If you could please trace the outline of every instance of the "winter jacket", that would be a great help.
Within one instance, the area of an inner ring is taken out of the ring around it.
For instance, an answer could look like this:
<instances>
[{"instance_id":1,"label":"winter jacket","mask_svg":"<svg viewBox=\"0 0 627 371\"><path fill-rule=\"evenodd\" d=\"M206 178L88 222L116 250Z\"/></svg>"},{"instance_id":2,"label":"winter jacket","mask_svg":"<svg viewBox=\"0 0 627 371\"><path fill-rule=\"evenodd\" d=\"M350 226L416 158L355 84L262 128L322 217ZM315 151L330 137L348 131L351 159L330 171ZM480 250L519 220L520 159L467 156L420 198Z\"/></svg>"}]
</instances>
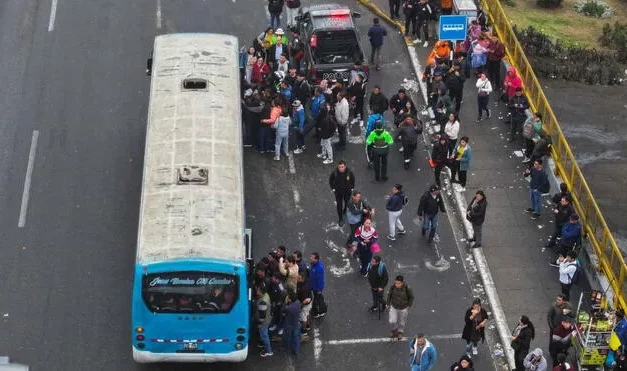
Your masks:
<instances>
[{"instance_id":1,"label":"winter jacket","mask_svg":"<svg viewBox=\"0 0 627 371\"><path fill-rule=\"evenodd\" d=\"M312 291L310 283L308 279L306 279L303 281L298 283L297 286L297 292L298 300L302 303L307 299L312 299Z\"/></svg>"},{"instance_id":2,"label":"winter jacket","mask_svg":"<svg viewBox=\"0 0 627 371\"><path fill-rule=\"evenodd\" d=\"M266 293L260 297L256 301L256 306L257 312L256 310L255 316L256 322L261 326L266 326L270 324L272 318L271 311L271 305L270 296Z\"/></svg>"},{"instance_id":3,"label":"winter jacket","mask_svg":"<svg viewBox=\"0 0 627 371\"><path fill-rule=\"evenodd\" d=\"M432 149L431 156L432 160L437 164L441 164L446 162L448 158L449 149L447 144L442 144L438 140L434 145Z\"/></svg>"},{"instance_id":4,"label":"winter jacket","mask_svg":"<svg viewBox=\"0 0 627 371\"><path fill-rule=\"evenodd\" d=\"M337 122L338 125L343 126L347 125L349 118L349 104L347 99L345 98L341 98L343 99L336 103L335 108L335 115Z\"/></svg>"},{"instance_id":5,"label":"winter jacket","mask_svg":"<svg viewBox=\"0 0 627 371\"><path fill-rule=\"evenodd\" d=\"M382 46L384 37L385 36L387 35L387 31L385 27L379 24L375 25L373 25L369 28L368 33L369 40L372 47L377 48Z\"/></svg>"},{"instance_id":6,"label":"winter jacket","mask_svg":"<svg viewBox=\"0 0 627 371\"><path fill-rule=\"evenodd\" d=\"M292 116L292 121L293 125L299 130L303 132L306 121L306 116L304 107L301 105L293 111Z\"/></svg>"},{"instance_id":7,"label":"winter jacket","mask_svg":"<svg viewBox=\"0 0 627 371\"><path fill-rule=\"evenodd\" d=\"M365 88L365 84L363 81L361 82L354 81L349 85L348 90L348 96L363 100L366 94Z\"/></svg>"},{"instance_id":8,"label":"winter jacket","mask_svg":"<svg viewBox=\"0 0 627 371\"><path fill-rule=\"evenodd\" d=\"M575 213L575 211L571 203L569 203L565 206L560 203L556 208L557 212L556 214L555 212L555 222L556 226L561 227L566 223L568 222L571 215Z\"/></svg>"},{"instance_id":9,"label":"winter jacket","mask_svg":"<svg viewBox=\"0 0 627 371\"><path fill-rule=\"evenodd\" d=\"M470 163L472 159L472 150L470 146L471 145L466 144L466 146L463 153L462 152L461 158L458 158L459 149L461 148L459 144L455 147L455 148L453 152L456 161L459 161L459 170L462 171L469 171L470 169Z\"/></svg>"},{"instance_id":10,"label":"winter jacket","mask_svg":"<svg viewBox=\"0 0 627 371\"><path fill-rule=\"evenodd\" d=\"M429 21L432 11L432 10L428 2L423 2L425 3L418 3L416 6L416 15L419 22Z\"/></svg>"},{"instance_id":11,"label":"winter jacket","mask_svg":"<svg viewBox=\"0 0 627 371\"><path fill-rule=\"evenodd\" d=\"M539 170L534 167L533 167L530 174L531 178L530 185L530 189L535 190L541 190L548 181L548 179L547 175L543 169L539 169Z\"/></svg>"},{"instance_id":12,"label":"winter jacket","mask_svg":"<svg viewBox=\"0 0 627 371\"><path fill-rule=\"evenodd\" d=\"M270 0L268 4L268 11L275 14L280 13L282 12L284 5L284 1L282 0Z\"/></svg>"},{"instance_id":13,"label":"winter jacket","mask_svg":"<svg viewBox=\"0 0 627 371\"><path fill-rule=\"evenodd\" d=\"M437 101L436 103L436 107L444 114L448 116L452 113L454 113L455 103L453 99L446 93L446 94L439 96Z\"/></svg>"},{"instance_id":14,"label":"winter jacket","mask_svg":"<svg viewBox=\"0 0 627 371\"><path fill-rule=\"evenodd\" d=\"M324 104L326 100L323 94L318 94L320 95L316 95L313 97L310 109L311 109L311 114L314 119L317 118L320 112L321 108Z\"/></svg>"},{"instance_id":15,"label":"winter jacket","mask_svg":"<svg viewBox=\"0 0 627 371\"><path fill-rule=\"evenodd\" d=\"M486 79L487 80L478 79L475 85L478 90L478 95L485 96L489 95L492 91L493 90L492 85L490 81Z\"/></svg>"},{"instance_id":16,"label":"winter jacket","mask_svg":"<svg viewBox=\"0 0 627 371\"><path fill-rule=\"evenodd\" d=\"M404 120L404 123L400 127L399 131L397 133L394 138L395 142L401 139L401 142L405 145L409 144L410 145L414 144L414 145L418 143L418 137L422 132L422 125L418 126L414 126L412 119L410 122Z\"/></svg>"},{"instance_id":17,"label":"winter jacket","mask_svg":"<svg viewBox=\"0 0 627 371\"><path fill-rule=\"evenodd\" d=\"M320 114L316 117L316 121L315 125L319 136L322 139L328 139L332 137L334 133L333 122L332 124L330 114L325 108L320 111Z\"/></svg>"},{"instance_id":18,"label":"winter jacket","mask_svg":"<svg viewBox=\"0 0 627 371\"><path fill-rule=\"evenodd\" d=\"M300 317L301 305L300 301L296 300L288 304L283 308L282 313L284 317L283 322L283 326L286 328L300 328Z\"/></svg>"},{"instance_id":19,"label":"winter jacket","mask_svg":"<svg viewBox=\"0 0 627 371\"><path fill-rule=\"evenodd\" d=\"M368 229L363 225L356 229L354 237L355 241L361 246L366 246L377 241L378 239L378 233L374 227L371 227ZM365 241L368 240L368 242Z\"/></svg>"},{"instance_id":20,"label":"winter jacket","mask_svg":"<svg viewBox=\"0 0 627 371\"><path fill-rule=\"evenodd\" d=\"M562 234L561 244L565 246L572 246L580 240L581 234L581 230L582 228L580 222L572 223L568 222L563 225L561 230Z\"/></svg>"},{"instance_id":21,"label":"winter jacket","mask_svg":"<svg viewBox=\"0 0 627 371\"><path fill-rule=\"evenodd\" d=\"M469 204L467 208L467 216L469 217L472 224L481 225L485 222L485 216L487 208L487 201L484 197L480 202L475 196Z\"/></svg>"},{"instance_id":22,"label":"winter jacket","mask_svg":"<svg viewBox=\"0 0 627 371\"><path fill-rule=\"evenodd\" d=\"M417 343L417 339L412 339L409 344L410 350L414 350L414 353L410 355L410 363L412 370L419 371L430 371L434 370L434 365L437 359L437 352L435 348L432 343L427 340L425 345L421 351ZM415 370L412 366L417 365L416 357L420 357L419 365Z\"/></svg>"},{"instance_id":23,"label":"winter jacket","mask_svg":"<svg viewBox=\"0 0 627 371\"><path fill-rule=\"evenodd\" d=\"M405 0L402 5L403 9L403 12L405 16L411 17L415 16L416 10L418 4L418 0Z\"/></svg>"},{"instance_id":24,"label":"winter jacket","mask_svg":"<svg viewBox=\"0 0 627 371\"><path fill-rule=\"evenodd\" d=\"M289 116L285 116L281 115L275 122L274 127L276 130L276 134L280 137L284 137L288 136L289 132L289 129L292 123L291 119Z\"/></svg>"},{"instance_id":25,"label":"winter jacket","mask_svg":"<svg viewBox=\"0 0 627 371\"><path fill-rule=\"evenodd\" d=\"M378 94L371 94L369 100L369 107L372 113L378 113L382 115L388 108L388 101L385 95L381 92Z\"/></svg>"},{"instance_id":26,"label":"winter jacket","mask_svg":"<svg viewBox=\"0 0 627 371\"><path fill-rule=\"evenodd\" d=\"M534 149L532 152L532 158L541 158L549 154L550 150L551 140L551 138L547 136L542 136L535 144Z\"/></svg>"},{"instance_id":27,"label":"winter jacket","mask_svg":"<svg viewBox=\"0 0 627 371\"><path fill-rule=\"evenodd\" d=\"M325 285L324 270L324 265L322 261L318 261L317 263L311 264L310 269L310 281L313 292L320 292L324 289Z\"/></svg>"},{"instance_id":28,"label":"winter jacket","mask_svg":"<svg viewBox=\"0 0 627 371\"><path fill-rule=\"evenodd\" d=\"M346 205L347 220L349 224L357 224L361 222L363 218L363 211L364 209L368 210L372 209L368 203L362 198L359 203L355 204L352 200L348 202L347 207Z\"/></svg>"},{"instance_id":29,"label":"winter jacket","mask_svg":"<svg viewBox=\"0 0 627 371\"><path fill-rule=\"evenodd\" d=\"M488 61L495 62L499 62L504 58L505 54L505 48L503 44L499 40L493 41L491 39L489 46L488 57Z\"/></svg>"},{"instance_id":30,"label":"winter jacket","mask_svg":"<svg viewBox=\"0 0 627 371\"><path fill-rule=\"evenodd\" d=\"M565 301L560 307L554 301L547 314L547 318L548 328L552 329L561 324L561 320L564 315L574 318L574 314L572 306L569 302ZM566 314L565 310L568 312Z\"/></svg>"},{"instance_id":31,"label":"winter jacket","mask_svg":"<svg viewBox=\"0 0 627 371\"><path fill-rule=\"evenodd\" d=\"M509 83L510 85L505 88L505 91L509 99L510 98L515 95L516 88L522 87L522 81L517 72L516 67L510 67L507 72L507 74L504 80L504 84Z\"/></svg>"},{"instance_id":32,"label":"winter jacket","mask_svg":"<svg viewBox=\"0 0 627 371\"><path fill-rule=\"evenodd\" d=\"M287 101L292 101L292 88L288 86L287 88L283 89L281 89L279 93L284 96Z\"/></svg>"},{"instance_id":33,"label":"winter jacket","mask_svg":"<svg viewBox=\"0 0 627 371\"><path fill-rule=\"evenodd\" d=\"M281 116L282 108L279 106L272 106L270 112L270 117L265 119L262 119L261 122L268 126L272 127Z\"/></svg>"},{"instance_id":34,"label":"winter jacket","mask_svg":"<svg viewBox=\"0 0 627 371\"><path fill-rule=\"evenodd\" d=\"M521 329L519 333L516 337L511 343L511 347L515 350L515 352L519 354L526 355L529 351L533 333L531 329L527 325Z\"/></svg>"},{"instance_id":35,"label":"winter jacket","mask_svg":"<svg viewBox=\"0 0 627 371\"><path fill-rule=\"evenodd\" d=\"M527 99L525 95L518 96L514 94L509 100L508 104L508 108L513 115L517 115L526 117L526 111L530 106Z\"/></svg>"},{"instance_id":36,"label":"winter jacket","mask_svg":"<svg viewBox=\"0 0 627 371\"><path fill-rule=\"evenodd\" d=\"M462 339L469 341L477 342L480 340L484 342L485 340L485 328L476 329L476 326L485 320L490 319L485 309L481 308L478 315L472 319L470 318L472 314L472 308L469 308L466 312L464 317L465 323L462 333Z\"/></svg>"},{"instance_id":37,"label":"winter jacket","mask_svg":"<svg viewBox=\"0 0 627 371\"><path fill-rule=\"evenodd\" d=\"M292 96L296 99L300 100L303 105L310 99L311 95L311 87L308 81L305 79L299 82L298 81L293 84L292 91Z\"/></svg>"},{"instance_id":38,"label":"winter jacket","mask_svg":"<svg viewBox=\"0 0 627 371\"><path fill-rule=\"evenodd\" d=\"M445 134L452 140L456 140L458 137L459 132L460 128L460 124L459 121L455 120L454 122L448 121L446 122L444 130Z\"/></svg>"},{"instance_id":39,"label":"winter jacket","mask_svg":"<svg viewBox=\"0 0 627 371\"><path fill-rule=\"evenodd\" d=\"M332 171L329 177L329 185L331 189L335 192L346 193L350 193L353 189L355 185L355 177L352 171L347 167L344 172L340 172L337 168Z\"/></svg>"},{"instance_id":40,"label":"winter jacket","mask_svg":"<svg viewBox=\"0 0 627 371\"><path fill-rule=\"evenodd\" d=\"M394 94L391 99L390 97L389 103L389 107L393 112L394 114L398 114L401 110L405 110L405 109L407 102L411 102L411 100L408 95L406 95L402 98L399 97L399 94ZM412 101L412 105L413 107L413 103Z\"/></svg>"},{"instance_id":41,"label":"winter jacket","mask_svg":"<svg viewBox=\"0 0 627 371\"><path fill-rule=\"evenodd\" d=\"M394 285L391 286L388 295L387 300L387 304L393 308L398 310L402 310L411 307L413 303L414 298L413 293L410 287L404 282L402 287L398 288Z\"/></svg>"},{"instance_id":42,"label":"winter jacket","mask_svg":"<svg viewBox=\"0 0 627 371\"><path fill-rule=\"evenodd\" d=\"M270 72L270 68L268 64L264 63L260 65L258 63L254 63L252 67L251 80L253 83L258 84L262 83L266 78Z\"/></svg>"},{"instance_id":43,"label":"winter jacket","mask_svg":"<svg viewBox=\"0 0 627 371\"><path fill-rule=\"evenodd\" d=\"M279 306L283 304L287 295L287 292L285 286L282 282L275 283L271 282L269 289L269 295L273 306L279 305Z\"/></svg>"},{"instance_id":44,"label":"winter jacket","mask_svg":"<svg viewBox=\"0 0 627 371\"><path fill-rule=\"evenodd\" d=\"M421 197L417 213L418 216L428 216L437 215L438 211L445 212L442 196L438 193L434 198L431 194L431 192L427 191Z\"/></svg>"},{"instance_id":45,"label":"winter jacket","mask_svg":"<svg viewBox=\"0 0 627 371\"><path fill-rule=\"evenodd\" d=\"M381 121L383 123L384 119L382 115L382 114L377 113L373 113L368 117L367 122L366 132L365 135L367 139L368 137L373 130L374 132L374 128L377 121Z\"/></svg>"},{"instance_id":46,"label":"winter jacket","mask_svg":"<svg viewBox=\"0 0 627 371\"><path fill-rule=\"evenodd\" d=\"M393 139L390 133L384 129L379 130L375 130L371 132L366 140L366 146L372 146L373 151L380 154L389 152L389 146L393 144Z\"/></svg>"},{"instance_id":47,"label":"winter jacket","mask_svg":"<svg viewBox=\"0 0 627 371\"><path fill-rule=\"evenodd\" d=\"M286 284L294 290L297 288L297 282L299 271L298 265L294 264L289 268L284 262L281 264L279 266L280 273L286 278Z\"/></svg>"},{"instance_id":48,"label":"winter jacket","mask_svg":"<svg viewBox=\"0 0 627 371\"><path fill-rule=\"evenodd\" d=\"M389 277L387 269L383 262L379 262L378 266L371 265L369 269L368 276L368 280L371 288L374 289L385 288L388 283Z\"/></svg>"},{"instance_id":49,"label":"winter jacket","mask_svg":"<svg viewBox=\"0 0 627 371\"><path fill-rule=\"evenodd\" d=\"M459 74L455 74L455 72L448 74L445 83L450 92L462 93L465 81L465 79L460 71Z\"/></svg>"},{"instance_id":50,"label":"winter jacket","mask_svg":"<svg viewBox=\"0 0 627 371\"><path fill-rule=\"evenodd\" d=\"M389 211L395 212L397 211L401 211L404 205L405 196L403 192L399 191L399 192L393 194L387 199L386 206L386 210Z\"/></svg>"}]
</instances>

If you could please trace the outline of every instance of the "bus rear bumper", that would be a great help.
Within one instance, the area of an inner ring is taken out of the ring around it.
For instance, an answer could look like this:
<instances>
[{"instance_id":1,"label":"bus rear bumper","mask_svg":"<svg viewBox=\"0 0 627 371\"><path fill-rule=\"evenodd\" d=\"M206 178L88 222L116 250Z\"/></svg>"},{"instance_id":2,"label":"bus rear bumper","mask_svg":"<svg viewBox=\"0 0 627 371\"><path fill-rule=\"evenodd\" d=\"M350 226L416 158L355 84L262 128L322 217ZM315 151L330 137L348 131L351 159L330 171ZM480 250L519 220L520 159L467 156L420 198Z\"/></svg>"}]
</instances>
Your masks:
<instances>
[{"instance_id":1,"label":"bus rear bumper","mask_svg":"<svg viewBox=\"0 0 627 371\"><path fill-rule=\"evenodd\" d=\"M133 357L135 362L142 363L172 362L183 363L202 363L225 362L243 362L247 357L248 348L247 347L241 350L234 350L233 352L220 354L210 353L155 353L148 351L142 351L133 347Z\"/></svg>"}]
</instances>

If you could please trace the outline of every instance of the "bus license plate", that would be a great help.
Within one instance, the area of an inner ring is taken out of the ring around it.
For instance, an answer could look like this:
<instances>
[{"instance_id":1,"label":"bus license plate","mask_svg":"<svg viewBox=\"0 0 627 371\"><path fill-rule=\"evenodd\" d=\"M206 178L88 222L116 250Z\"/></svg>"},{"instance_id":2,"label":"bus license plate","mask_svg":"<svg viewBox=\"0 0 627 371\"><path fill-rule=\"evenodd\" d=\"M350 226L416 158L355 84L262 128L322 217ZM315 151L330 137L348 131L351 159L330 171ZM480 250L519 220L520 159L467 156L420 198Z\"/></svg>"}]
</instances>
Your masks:
<instances>
[{"instance_id":1,"label":"bus license plate","mask_svg":"<svg viewBox=\"0 0 627 371\"><path fill-rule=\"evenodd\" d=\"M187 350L197 350L198 346L198 344L196 343L185 343L184 345L184 349Z\"/></svg>"}]
</instances>

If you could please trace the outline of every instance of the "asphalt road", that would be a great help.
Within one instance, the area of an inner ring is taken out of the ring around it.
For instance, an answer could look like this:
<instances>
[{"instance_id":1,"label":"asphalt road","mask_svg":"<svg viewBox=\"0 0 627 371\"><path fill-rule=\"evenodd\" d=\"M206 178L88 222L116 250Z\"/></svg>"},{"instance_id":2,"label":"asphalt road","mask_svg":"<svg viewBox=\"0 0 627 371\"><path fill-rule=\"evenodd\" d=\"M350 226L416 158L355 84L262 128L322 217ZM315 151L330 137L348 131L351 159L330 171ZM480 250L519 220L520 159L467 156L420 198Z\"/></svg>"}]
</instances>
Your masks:
<instances>
[{"instance_id":1,"label":"asphalt road","mask_svg":"<svg viewBox=\"0 0 627 371\"><path fill-rule=\"evenodd\" d=\"M363 370L407 368L407 344L378 341L389 333L386 321L366 312L370 298L366 282L356 273L357 264L341 254L346 232L334 226L335 215L327 180L331 167L322 165L313 155L316 145L310 142L308 153L295 158L294 174L285 160L276 164L270 156L246 151L246 200L249 226L254 229L254 252L258 257L279 244L321 253L329 270L326 294L330 308L328 316L317 324L316 338L306 345L297 361L284 356L279 347L274 358L260 361L252 348L248 362L240 365L136 365L132 360L129 338L130 296L135 247L149 81L144 75L144 64L155 34L170 32L218 32L236 34L244 44L266 26L262 6L244 2L162 1L161 18L157 19L157 1L8 0L0 4L0 197L2 238L0 283L0 354L31 365L33 371L116 370L197 370L320 369L337 370L353 366ZM413 219L419 196L433 180L422 151L409 171L402 170L400 153L390 154L390 182L374 183L365 165L363 144L355 143L335 159L346 159L356 174L358 187L381 213L376 219L382 236L386 234L385 195L394 183L403 183L411 202L402 219L409 233L392 244L382 243L383 255L392 275L403 274L418 298L411 312L407 333L423 332L432 338L441 356L436 369L445 369L462 354L465 345L458 337L463 326L463 313L473 298L463 263L452 228L445 216L440 219L438 247L423 242ZM389 36L383 70L371 76L371 86L378 83L389 96L411 72L400 37ZM493 369L488 349L482 345L477 362L481 370ZM371 18L364 8L358 26L364 35ZM26 174L31 173L27 209L22 207Z\"/></svg>"}]
</instances>

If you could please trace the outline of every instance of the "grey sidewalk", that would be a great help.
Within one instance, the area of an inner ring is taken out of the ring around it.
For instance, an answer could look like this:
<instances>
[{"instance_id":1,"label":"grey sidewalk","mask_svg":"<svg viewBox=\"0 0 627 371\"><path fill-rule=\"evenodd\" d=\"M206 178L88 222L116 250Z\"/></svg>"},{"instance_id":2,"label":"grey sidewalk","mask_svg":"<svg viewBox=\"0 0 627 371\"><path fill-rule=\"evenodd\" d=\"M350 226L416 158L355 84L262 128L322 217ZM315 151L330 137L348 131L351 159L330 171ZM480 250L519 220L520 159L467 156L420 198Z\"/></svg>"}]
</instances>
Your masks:
<instances>
[{"instance_id":1,"label":"grey sidewalk","mask_svg":"<svg viewBox=\"0 0 627 371\"><path fill-rule=\"evenodd\" d=\"M531 347L539 347L548 353L548 328L546 322L546 314L552 302L560 291L557 268L547 265L555 253L550 249L543 248L554 227L549 198L543 199L543 215L537 220L531 220L525 209L530 207L528 181L522 176L525 166L514 152L522 150L524 146L521 142L510 143L506 141L509 127L500 120L506 113L505 105L496 103L499 93L492 94L490 105L493 117L484 120L479 124L475 123L477 112L476 78L472 76L466 81L460 117L461 128L459 137L468 136L473 153L466 192L461 195L469 202L477 190L482 189L487 194L488 206L484 231L483 250L510 330L514 328L520 315L527 315L536 327L536 337ZM429 48L413 47L422 66L433 44L432 38ZM388 14L388 3L384 0L373 1L384 13ZM571 293L571 300L576 306L580 291L579 287L574 286ZM387 24L389 31L396 30L391 25Z\"/></svg>"}]
</instances>

